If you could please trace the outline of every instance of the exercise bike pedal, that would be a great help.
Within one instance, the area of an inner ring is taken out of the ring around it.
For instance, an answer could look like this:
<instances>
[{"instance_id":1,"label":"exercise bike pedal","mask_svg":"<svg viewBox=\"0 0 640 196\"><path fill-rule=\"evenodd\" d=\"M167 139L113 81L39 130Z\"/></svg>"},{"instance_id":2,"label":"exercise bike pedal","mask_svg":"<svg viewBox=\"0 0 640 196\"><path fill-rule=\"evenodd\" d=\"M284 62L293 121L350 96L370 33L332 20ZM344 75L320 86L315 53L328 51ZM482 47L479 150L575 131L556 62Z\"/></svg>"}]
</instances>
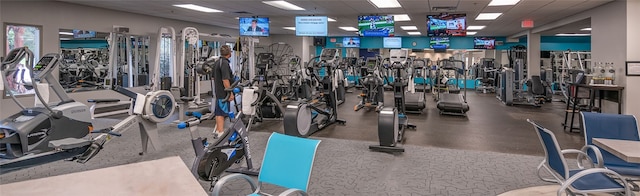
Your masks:
<instances>
[{"instance_id":1,"label":"exercise bike pedal","mask_svg":"<svg viewBox=\"0 0 640 196\"><path fill-rule=\"evenodd\" d=\"M417 128L417 126L412 124L408 124L407 123L406 128L415 129Z\"/></svg>"},{"instance_id":2,"label":"exercise bike pedal","mask_svg":"<svg viewBox=\"0 0 640 196\"><path fill-rule=\"evenodd\" d=\"M335 122L339 124L344 125L346 124L346 120L336 119Z\"/></svg>"}]
</instances>

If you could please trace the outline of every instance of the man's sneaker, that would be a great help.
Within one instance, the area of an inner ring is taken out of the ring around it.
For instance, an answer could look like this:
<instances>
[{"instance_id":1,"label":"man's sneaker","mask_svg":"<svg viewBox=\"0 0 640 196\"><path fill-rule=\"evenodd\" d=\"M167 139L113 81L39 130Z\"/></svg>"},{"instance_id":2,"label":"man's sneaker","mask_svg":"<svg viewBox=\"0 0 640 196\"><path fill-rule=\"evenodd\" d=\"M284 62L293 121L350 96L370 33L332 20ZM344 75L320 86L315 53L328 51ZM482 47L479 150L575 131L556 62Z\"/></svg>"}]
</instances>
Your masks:
<instances>
[{"instance_id":1,"label":"man's sneaker","mask_svg":"<svg viewBox=\"0 0 640 196\"><path fill-rule=\"evenodd\" d=\"M213 139L217 139L221 136L222 136L224 132L213 131Z\"/></svg>"}]
</instances>

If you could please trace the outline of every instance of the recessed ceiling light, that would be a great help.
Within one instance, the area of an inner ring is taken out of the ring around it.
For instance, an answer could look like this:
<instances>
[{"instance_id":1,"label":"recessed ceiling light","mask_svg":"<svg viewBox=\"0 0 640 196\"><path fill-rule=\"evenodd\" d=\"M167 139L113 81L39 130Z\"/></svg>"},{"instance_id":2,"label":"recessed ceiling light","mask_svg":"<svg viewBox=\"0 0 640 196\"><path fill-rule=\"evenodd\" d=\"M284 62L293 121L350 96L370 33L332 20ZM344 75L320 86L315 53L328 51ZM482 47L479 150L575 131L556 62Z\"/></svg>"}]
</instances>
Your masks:
<instances>
[{"instance_id":1,"label":"recessed ceiling light","mask_svg":"<svg viewBox=\"0 0 640 196\"><path fill-rule=\"evenodd\" d=\"M503 14L501 13L480 13L476 18L475 20L494 20Z\"/></svg>"},{"instance_id":2,"label":"recessed ceiling light","mask_svg":"<svg viewBox=\"0 0 640 196\"><path fill-rule=\"evenodd\" d=\"M513 5L517 4L520 0L492 0L489 4L488 6L502 6Z\"/></svg>"},{"instance_id":3,"label":"recessed ceiling light","mask_svg":"<svg viewBox=\"0 0 640 196\"><path fill-rule=\"evenodd\" d=\"M581 29L579 30L583 31L591 31L592 29L593 28L590 27Z\"/></svg>"},{"instance_id":4,"label":"recessed ceiling light","mask_svg":"<svg viewBox=\"0 0 640 196\"><path fill-rule=\"evenodd\" d=\"M418 29L417 26L401 26L401 29L404 30L417 30Z\"/></svg>"},{"instance_id":5,"label":"recessed ceiling light","mask_svg":"<svg viewBox=\"0 0 640 196\"><path fill-rule=\"evenodd\" d=\"M406 14L398 14L394 15L391 15L394 17L394 21L409 21L411 20L409 16Z\"/></svg>"},{"instance_id":6,"label":"recessed ceiling light","mask_svg":"<svg viewBox=\"0 0 640 196\"><path fill-rule=\"evenodd\" d=\"M469 31L465 34L470 35L474 35L478 33L474 31L473 31Z\"/></svg>"},{"instance_id":7,"label":"recessed ceiling light","mask_svg":"<svg viewBox=\"0 0 640 196\"><path fill-rule=\"evenodd\" d=\"M469 26L468 25L467 30L481 30L485 28L487 26Z\"/></svg>"},{"instance_id":8,"label":"recessed ceiling light","mask_svg":"<svg viewBox=\"0 0 640 196\"><path fill-rule=\"evenodd\" d=\"M396 0L369 0L370 4L371 3L378 8L399 8L401 7L400 3Z\"/></svg>"},{"instance_id":9,"label":"recessed ceiling light","mask_svg":"<svg viewBox=\"0 0 640 196\"><path fill-rule=\"evenodd\" d=\"M176 4L172 6L188 9L203 12L207 13L222 12L222 11L210 8L197 5L191 4Z\"/></svg>"},{"instance_id":10,"label":"recessed ceiling light","mask_svg":"<svg viewBox=\"0 0 640 196\"><path fill-rule=\"evenodd\" d=\"M240 19L240 17L235 17L236 20Z\"/></svg>"},{"instance_id":11,"label":"recessed ceiling light","mask_svg":"<svg viewBox=\"0 0 640 196\"><path fill-rule=\"evenodd\" d=\"M358 29L353 27L338 27L341 29L345 31L358 31Z\"/></svg>"},{"instance_id":12,"label":"recessed ceiling light","mask_svg":"<svg viewBox=\"0 0 640 196\"><path fill-rule=\"evenodd\" d=\"M71 32L59 32L60 35L73 35L73 33Z\"/></svg>"},{"instance_id":13,"label":"recessed ceiling light","mask_svg":"<svg viewBox=\"0 0 640 196\"><path fill-rule=\"evenodd\" d=\"M295 32L296 28L294 27L283 27L283 29L292 30L294 30Z\"/></svg>"},{"instance_id":14,"label":"recessed ceiling light","mask_svg":"<svg viewBox=\"0 0 640 196\"><path fill-rule=\"evenodd\" d=\"M264 3L272 6L275 7L286 10L305 10L305 9L290 3L286 1L261 1Z\"/></svg>"},{"instance_id":15,"label":"recessed ceiling light","mask_svg":"<svg viewBox=\"0 0 640 196\"><path fill-rule=\"evenodd\" d=\"M560 34L556 34L556 36L589 36L592 34L584 34L568 33L558 33Z\"/></svg>"},{"instance_id":16,"label":"recessed ceiling light","mask_svg":"<svg viewBox=\"0 0 640 196\"><path fill-rule=\"evenodd\" d=\"M421 33L419 32L406 32L410 35L421 35Z\"/></svg>"},{"instance_id":17,"label":"recessed ceiling light","mask_svg":"<svg viewBox=\"0 0 640 196\"><path fill-rule=\"evenodd\" d=\"M328 21L331 22L336 22L336 20L332 18L328 18Z\"/></svg>"}]
</instances>

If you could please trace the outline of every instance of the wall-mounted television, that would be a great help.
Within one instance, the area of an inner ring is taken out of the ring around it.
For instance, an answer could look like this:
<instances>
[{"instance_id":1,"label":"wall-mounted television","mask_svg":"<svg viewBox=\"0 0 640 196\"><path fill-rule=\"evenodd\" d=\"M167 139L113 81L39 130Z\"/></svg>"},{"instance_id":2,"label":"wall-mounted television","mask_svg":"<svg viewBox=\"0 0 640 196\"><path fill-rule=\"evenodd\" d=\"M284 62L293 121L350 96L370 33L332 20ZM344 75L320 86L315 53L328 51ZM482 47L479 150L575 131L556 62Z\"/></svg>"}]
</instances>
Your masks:
<instances>
[{"instance_id":1,"label":"wall-mounted television","mask_svg":"<svg viewBox=\"0 0 640 196\"><path fill-rule=\"evenodd\" d=\"M96 36L96 32L94 31L90 31L74 29L73 31L72 29L73 35L73 37L77 39L80 38L95 38Z\"/></svg>"},{"instance_id":2,"label":"wall-mounted television","mask_svg":"<svg viewBox=\"0 0 640 196\"><path fill-rule=\"evenodd\" d=\"M445 49L449 48L450 44L450 40L449 37L430 37L430 48L435 49L433 50L441 49Z\"/></svg>"},{"instance_id":3,"label":"wall-mounted television","mask_svg":"<svg viewBox=\"0 0 640 196\"><path fill-rule=\"evenodd\" d=\"M243 18L239 18L239 22L240 36L269 36L269 18L265 17L241 17Z\"/></svg>"},{"instance_id":4,"label":"wall-mounted television","mask_svg":"<svg viewBox=\"0 0 640 196\"><path fill-rule=\"evenodd\" d=\"M382 15L380 16L358 16L358 28L360 36L383 36L381 37L393 36L395 33L394 21L393 16L389 15Z\"/></svg>"},{"instance_id":5,"label":"wall-mounted television","mask_svg":"<svg viewBox=\"0 0 640 196\"><path fill-rule=\"evenodd\" d=\"M427 28L428 36L466 36L466 14L442 14L438 15L427 15Z\"/></svg>"},{"instance_id":6,"label":"wall-mounted television","mask_svg":"<svg viewBox=\"0 0 640 196\"><path fill-rule=\"evenodd\" d=\"M481 37L475 37L474 40L474 49L495 49L495 38Z\"/></svg>"},{"instance_id":7,"label":"wall-mounted television","mask_svg":"<svg viewBox=\"0 0 640 196\"><path fill-rule=\"evenodd\" d=\"M401 37L384 37L383 40L383 48L402 48L402 41Z\"/></svg>"},{"instance_id":8,"label":"wall-mounted television","mask_svg":"<svg viewBox=\"0 0 640 196\"><path fill-rule=\"evenodd\" d=\"M295 25L296 36L328 36L328 16L296 16L295 21Z\"/></svg>"},{"instance_id":9,"label":"wall-mounted television","mask_svg":"<svg viewBox=\"0 0 640 196\"><path fill-rule=\"evenodd\" d=\"M360 47L360 38L358 37L343 37L343 42L342 40L343 46L344 47Z\"/></svg>"}]
</instances>

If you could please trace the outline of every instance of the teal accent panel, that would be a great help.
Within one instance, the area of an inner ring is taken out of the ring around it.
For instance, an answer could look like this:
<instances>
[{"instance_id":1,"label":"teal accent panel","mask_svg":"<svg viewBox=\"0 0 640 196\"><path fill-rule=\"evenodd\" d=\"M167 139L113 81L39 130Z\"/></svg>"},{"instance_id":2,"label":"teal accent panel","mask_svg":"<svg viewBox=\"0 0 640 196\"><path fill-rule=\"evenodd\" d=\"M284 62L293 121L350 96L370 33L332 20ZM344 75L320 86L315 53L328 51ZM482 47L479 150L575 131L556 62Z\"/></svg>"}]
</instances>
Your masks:
<instances>
[{"instance_id":1,"label":"teal accent panel","mask_svg":"<svg viewBox=\"0 0 640 196\"><path fill-rule=\"evenodd\" d=\"M568 49L575 51L591 51L591 36L541 36L541 51L564 51ZM430 38L425 36L411 36L409 37L402 37L402 47L409 49L422 49L429 48L429 44ZM450 49L473 49L474 44L473 41L474 37L468 36L470 37L450 37ZM383 48L383 37L361 37L360 49L374 49ZM502 41L504 45L496 46L496 50L507 50L516 45L527 45L527 41L526 37L520 38L518 42L506 42L507 38L505 37L495 37L497 41ZM336 48L336 43L342 43L342 37L327 37L327 43L326 48ZM316 55L319 55L322 47L316 47ZM335 38L336 42L330 42L330 38ZM416 46L411 45L416 41ZM345 52L343 48L343 56Z\"/></svg>"},{"instance_id":2,"label":"teal accent panel","mask_svg":"<svg viewBox=\"0 0 640 196\"><path fill-rule=\"evenodd\" d=\"M108 44L106 40L61 40L60 43L60 47L66 49L89 48L108 48Z\"/></svg>"}]
</instances>

